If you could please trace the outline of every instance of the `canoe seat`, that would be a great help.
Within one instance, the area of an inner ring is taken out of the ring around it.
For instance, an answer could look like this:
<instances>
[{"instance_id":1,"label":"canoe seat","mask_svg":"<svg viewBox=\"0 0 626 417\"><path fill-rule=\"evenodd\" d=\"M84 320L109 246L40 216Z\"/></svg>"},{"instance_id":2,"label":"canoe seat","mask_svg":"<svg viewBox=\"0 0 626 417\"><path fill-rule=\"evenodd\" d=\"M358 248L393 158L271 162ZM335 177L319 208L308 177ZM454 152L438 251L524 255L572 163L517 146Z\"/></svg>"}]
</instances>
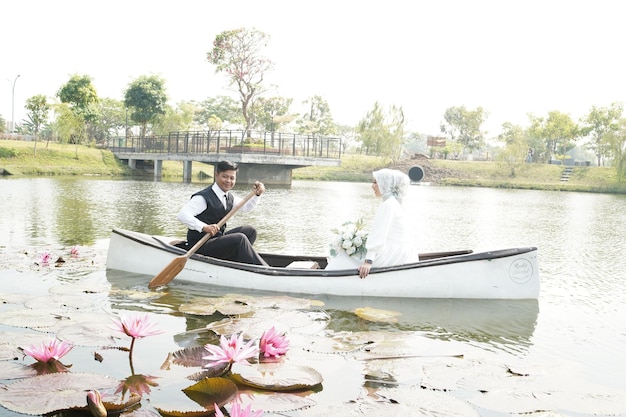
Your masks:
<instances>
[{"instance_id":1,"label":"canoe seat","mask_svg":"<svg viewBox=\"0 0 626 417\"><path fill-rule=\"evenodd\" d=\"M313 261L294 261L287 265L286 268L291 269L319 269L319 265L317 262Z\"/></svg>"}]
</instances>

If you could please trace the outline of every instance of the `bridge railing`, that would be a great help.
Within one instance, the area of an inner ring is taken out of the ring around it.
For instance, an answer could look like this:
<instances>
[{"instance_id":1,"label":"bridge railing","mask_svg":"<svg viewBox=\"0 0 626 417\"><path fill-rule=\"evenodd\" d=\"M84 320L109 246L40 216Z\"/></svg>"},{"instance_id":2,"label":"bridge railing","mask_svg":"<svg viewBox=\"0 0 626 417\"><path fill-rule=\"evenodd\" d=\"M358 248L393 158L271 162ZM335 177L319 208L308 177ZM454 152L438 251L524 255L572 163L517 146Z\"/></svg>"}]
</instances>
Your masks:
<instances>
[{"instance_id":1,"label":"bridge railing","mask_svg":"<svg viewBox=\"0 0 626 417\"><path fill-rule=\"evenodd\" d=\"M239 130L214 130L210 131L194 131L172 132L168 136L124 137L109 139L106 147L115 152L186 154L221 154L246 153L306 157L339 159L341 155L341 139L336 137L323 137L316 135L308 135L280 132L251 131Z\"/></svg>"}]
</instances>

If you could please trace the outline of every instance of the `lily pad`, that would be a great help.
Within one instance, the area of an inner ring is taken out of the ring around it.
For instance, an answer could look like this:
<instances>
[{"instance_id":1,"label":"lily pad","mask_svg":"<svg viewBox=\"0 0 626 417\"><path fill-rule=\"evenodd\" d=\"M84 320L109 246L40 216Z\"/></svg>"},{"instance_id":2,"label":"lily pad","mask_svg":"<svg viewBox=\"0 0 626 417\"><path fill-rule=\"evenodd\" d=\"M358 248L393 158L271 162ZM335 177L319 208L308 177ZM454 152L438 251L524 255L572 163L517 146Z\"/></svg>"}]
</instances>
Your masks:
<instances>
[{"instance_id":1,"label":"lily pad","mask_svg":"<svg viewBox=\"0 0 626 417\"><path fill-rule=\"evenodd\" d=\"M397 317L401 315L401 313L393 311L373 308L369 307L363 307L361 308L357 308L353 311L357 316L365 320L374 322L393 323L397 323L398 321Z\"/></svg>"},{"instance_id":2,"label":"lily pad","mask_svg":"<svg viewBox=\"0 0 626 417\"><path fill-rule=\"evenodd\" d=\"M18 413L36 415L46 414L61 410L84 407L86 403L86 392L95 389L102 391L115 388L120 384L118 380L106 376L94 374L76 374L64 372L49 374L28 378L2 386L0 390L0 405L10 410Z\"/></svg>"},{"instance_id":3,"label":"lily pad","mask_svg":"<svg viewBox=\"0 0 626 417\"><path fill-rule=\"evenodd\" d=\"M58 314L58 310L36 310L25 308L16 309L0 312L0 324L8 326L28 328L41 329L51 328L57 325L62 318Z\"/></svg>"},{"instance_id":4,"label":"lily pad","mask_svg":"<svg viewBox=\"0 0 626 417\"><path fill-rule=\"evenodd\" d=\"M183 392L191 399L209 411L214 411L214 404L220 406L225 404L233 398L237 392L237 387L230 379L218 377L206 378L187 388L183 389Z\"/></svg>"},{"instance_id":5,"label":"lily pad","mask_svg":"<svg viewBox=\"0 0 626 417\"><path fill-rule=\"evenodd\" d=\"M0 332L0 360L12 360L24 356L24 353L18 348L42 343L52 338L49 334L38 332Z\"/></svg>"},{"instance_id":6,"label":"lily pad","mask_svg":"<svg viewBox=\"0 0 626 417\"><path fill-rule=\"evenodd\" d=\"M23 378L37 376L37 371L31 366L21 364L10 361L0 361L0 380L18 379Z\"/></svg>"},{"instance_id":7,"label":"lily pad","mask_svg":"<svg viewBox=\"0 0 626 417\"><path fill-rule=\"evenodd\" d=\"M111 320L107 316L107 322L100 321L90 322L81 322L64 326L58 330L57 337L75 346L104 346L115 345L118 337L119 339L119 333L112 329L111 324Z\"/></svg>"},{"instance_id":8,"label":"lily pad","mask_svg":"<svg viewBox=\"0 0 626 417\"><path fill-rule=\"evenodd\" d=\"M248 314L253 312L253 308L248 304L233 298L221 297L223 298L205 298L199 299L187 304L184 304L179 307L179 311L186 314L205 316L209 316L214 314L219 311L222 315L232 316Z\"/></svg>"},{"instance_id":9,"label":"lily pad","mask_svg":"<svg viewBox=\"0 0 626 417\"><path fill-rule=\"evenodd\" d=\"M250 366L234 364L232 370L232 376L235 381L248 386L260 389L276 391L293 391L311 389L322 384L323 378L319 372L312 368L304 366L280 363L261 363Z\"/></svg>"}]
</instances>

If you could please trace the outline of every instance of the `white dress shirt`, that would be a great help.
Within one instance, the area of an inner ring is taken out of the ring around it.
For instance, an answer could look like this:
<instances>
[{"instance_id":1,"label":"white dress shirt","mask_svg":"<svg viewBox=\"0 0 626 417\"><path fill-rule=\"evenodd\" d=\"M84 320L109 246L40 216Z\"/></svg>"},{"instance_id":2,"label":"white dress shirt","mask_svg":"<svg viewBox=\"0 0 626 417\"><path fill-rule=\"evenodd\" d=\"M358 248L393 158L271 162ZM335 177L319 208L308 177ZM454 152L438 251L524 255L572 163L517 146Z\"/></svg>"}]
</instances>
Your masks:
<instances>
[{"instance_id":1,"label":"white dress shirt","mask_svg":"<svg viewBox=\"0 0 626 417\"><path fill-rule=\"evenodd\" d=\"M195 217L207 209L206 201L202 195L195 195L186 203L178 213L176 219L182 223L190 229L200 232L206 224ZM240 208L240 211L247 212L255 208L260 198L259 196L253 196L245 205ZM213 190L220 199L226 209L226 203L224 195L228 193L220 189L216 182L212 187ZM243 199L233 194L234 202L233 207L237 205Z\"/></svg>"}]
</instances>

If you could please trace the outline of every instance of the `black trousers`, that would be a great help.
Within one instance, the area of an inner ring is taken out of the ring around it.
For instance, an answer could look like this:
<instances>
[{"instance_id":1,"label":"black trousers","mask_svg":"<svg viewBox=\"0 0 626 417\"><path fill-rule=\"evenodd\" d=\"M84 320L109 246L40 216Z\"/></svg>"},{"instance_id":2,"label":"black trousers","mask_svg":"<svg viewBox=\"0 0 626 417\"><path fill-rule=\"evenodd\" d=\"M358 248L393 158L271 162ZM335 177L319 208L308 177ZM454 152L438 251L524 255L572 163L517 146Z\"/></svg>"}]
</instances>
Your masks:
<instances>
[{"instance_id":1,"label":"black trousers","mask_svg":"<svg viewBox=\"0 0 626 417\"><path fill-rule=\"evenodd\" d=\"M260 265L268 265L258 254L252 246L256 240L257 236L256 228L249 226L240 226L232 229L219 236L214 237L208 240L202 247L198 249L197 253L207 256L239 262ZM191 248L192 244L187 243L186 249Z\"/></svg>"}]
</instances>

